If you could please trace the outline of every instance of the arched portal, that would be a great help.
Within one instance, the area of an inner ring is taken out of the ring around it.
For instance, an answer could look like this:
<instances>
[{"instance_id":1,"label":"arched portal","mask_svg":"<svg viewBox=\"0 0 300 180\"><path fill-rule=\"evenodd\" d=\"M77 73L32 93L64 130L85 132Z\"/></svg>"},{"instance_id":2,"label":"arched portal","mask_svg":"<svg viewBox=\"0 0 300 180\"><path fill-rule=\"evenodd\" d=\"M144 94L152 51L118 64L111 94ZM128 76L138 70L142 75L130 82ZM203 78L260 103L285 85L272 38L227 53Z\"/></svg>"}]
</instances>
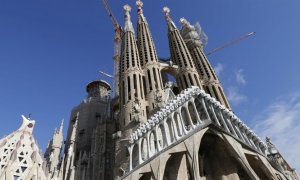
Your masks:
<instances>
[{"instance_id":1,"label":"arched portal","mask_svg":"<svg viewBox=\"0 0 300 180\"><path fill-rule=\"evenodd\" d=\"M249 180L251 179L244 169L242 167L236 158L234 157L230 148L221 138L214 134L208 132L203 136L198 153L199 168L200 176L204 178L204 176L207 180L224 179L222 178L229 179L242 179Z\"/></svg>"},{"instance_id":2,"label":"arched portal","mask_svg":"<svg viewBox=\"0 0 300 180\"><path fill-rule=\"evenodd\" d=\"M140 176L139 180L155 180L154 176L152 172L145 172L147 173L143 173L141 177Z\"/></svg>"},{"instance_id":3,"label":"arched portal","mask_svg":"<svg viewBox=\"0 0 300 180\"><path fill-rule=\"evenodd\" d=\"M247 154L245 154L248 161L251 167L259 178L262 179L269 179L271 178L268 178L272 176L268 170L269 169L264 166L262 166L263 163L261 161L258 157L253 155Z\"/></svg>"},{"instance_id":4,"label":"arched portal","mask_svg":"<svg viewBox=\"0 0 300 180\"><path fill-rule=\"evenodd\" d=\"M168 160L165 167L163 178L165 180L190 180L194 179L192 177L191 169L186 156L185 152L181 152L177 153L171 154L171 156Z\"/></svg>"}]
</instances>

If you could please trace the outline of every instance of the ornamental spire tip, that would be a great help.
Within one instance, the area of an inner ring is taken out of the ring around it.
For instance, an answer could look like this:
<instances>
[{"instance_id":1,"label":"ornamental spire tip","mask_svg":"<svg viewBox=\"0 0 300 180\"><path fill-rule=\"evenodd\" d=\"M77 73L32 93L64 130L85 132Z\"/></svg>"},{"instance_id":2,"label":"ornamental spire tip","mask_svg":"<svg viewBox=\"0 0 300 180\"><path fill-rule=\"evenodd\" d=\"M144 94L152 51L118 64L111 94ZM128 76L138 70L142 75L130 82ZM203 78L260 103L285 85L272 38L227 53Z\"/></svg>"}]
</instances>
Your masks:
<instances>
[{"instance_id":1,"label":"ornamental spire tip","mask_svg":"<svg viewBox=\"0 0 300 180\"><path fill-rule=\"evenodd\" d=\"M138 13L141 14L143 13L142 6L143 8L143 2L140 0L136 0L136 4L138 8Z\"/></svg>"}]
</instances>

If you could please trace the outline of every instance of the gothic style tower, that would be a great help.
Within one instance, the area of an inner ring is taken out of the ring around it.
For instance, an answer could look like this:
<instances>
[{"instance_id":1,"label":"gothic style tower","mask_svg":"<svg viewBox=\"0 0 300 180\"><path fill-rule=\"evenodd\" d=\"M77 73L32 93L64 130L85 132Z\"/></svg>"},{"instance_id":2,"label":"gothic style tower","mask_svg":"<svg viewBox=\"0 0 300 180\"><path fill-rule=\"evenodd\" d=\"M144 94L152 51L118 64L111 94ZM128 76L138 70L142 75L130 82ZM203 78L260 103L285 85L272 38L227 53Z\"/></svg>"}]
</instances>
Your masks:
<instances>
[{"instance_id":1,"label":"gothic style tower","mask_svg":"<svg viewBox=\"0 0 300 180\"><path fill-rule=\"evenodd\" d=\"M168 36L170 49L171 59L173 61L178 65L178 73L176 77L177 83L178 83L181 90L183 90L189 87L194 86L199 86L202 90L200 79L193 61L191 56L185 43L182 37L181 36L179 31L172 20L169 13L170 13L170 9L168 7L164 7L163 11L164 11L168 26Z\"/></svg>"},{"instance_id":2,"label":"gothic style tower","mask_svg":"<svg viewBox=\"0 0 300 180\"><path fill-rule=\"evenodd\" d=\"M147 21L143 14L143 8L142 10L143 5L142 1L138 0L136 2L138 9L137 37L138 47L142 67L144 72L143 83L144 89L148 103L148 106L146 107L147 113L152 111L152 110L161 106L163 102L163 86L160 69L160 64L159 64L155 46L152 37Z\"/></svg>"},{"instance_id":3,"label":"gothic style tower","mask_svg":"<svg viewBox=\"0 0 300 180\"><path fill-rule=\"evenodd\" d=\"M130 132L141 122L146 121L146 104L145 97L143 91L143 87L142 80L143 74L135 38L134 31L130 17L131 8L128 4L124 6L125 14L125 22L124 33L122 37L121 53L120 74L120 114L119 123L123 138L129 137Z\"/></svg>"},{"instance_id":4,"label":"gothic style tower","mask_svg":"<svg viewBox=\"0 0 300 180\"><path fill-rule=\"evenodd\" d=\"M44 155L45 158L47 162L47 165L48 171L50 174L51 175L57 171L57 169L60 159L60 155L62 147L63 139L63 119L60 127L59 130L57 130L55 129L53 136L53 137L48 144L46 151Z\"/></svg>"},{"instance_id":5,"label":"gothic style tower","mask_svg":"<svg viewBox=\"0 0 300 180\"><path fill-rule=\"evenodd\" d=\"M200 76L202 85L205 92L209 94L222 104L229 109L231 109L228 101L226 97L222 86L218 78L211 65L203 51L203 45L200 39L200 36L196 30L195 27L190 24L186 19L182 18L180 20L182 27L181 34L192 56L195 65Z\"/></svg>"}]
</instances>

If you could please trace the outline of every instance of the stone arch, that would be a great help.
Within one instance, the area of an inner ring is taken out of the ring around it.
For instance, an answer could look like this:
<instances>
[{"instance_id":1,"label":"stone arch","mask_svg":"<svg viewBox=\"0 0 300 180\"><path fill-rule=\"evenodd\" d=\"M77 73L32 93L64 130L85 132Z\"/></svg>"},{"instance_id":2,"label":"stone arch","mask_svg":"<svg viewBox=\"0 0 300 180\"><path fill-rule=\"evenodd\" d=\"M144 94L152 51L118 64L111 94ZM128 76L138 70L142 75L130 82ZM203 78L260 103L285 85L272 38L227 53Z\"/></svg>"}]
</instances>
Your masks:
<instances>
[{"instance_id":1,"label":"stone arch","mask_svg":"<svg viewBox=\"0 0 300 180\"><path fill-rule=\"evenodd\" d=\"M161 148L163 148L167 146L166 133L165 129L163 125L164 124L159 124L157 127L156 131L157 135L158 144L159 144Z\"/></svg>"},{"instance_id":2,"label":"stone arch","mask_svg":"<svg viewBox=\"0 0 300 180\"><path fill-rule=\"evenodd\" d=\"M164 172L163 177L164 180L187 180L192 180L192 174L190 166L185 152L180 152L178 153L173 153L167 161Z\"/></svg>"},{"instance_id":3,"label":"stone arch","mask_svg":"<svg viewBox=\"0 0 300 180\"><path fill-rule=\"evenodd\" d=\"M150 152L148 153L155 154L157 151L157 144L156 140L157 141L156 137L156 133L155 131L151 131L149 135L148 145L149 147Z\"/></svg>"},{"instance_id":4,"label":"stone arch","mask_svg":"<svg viewBox=\"0 0 300 180\"><path fill-rule=\"evenodd\" d=\"M261 179L270 179L271 176L272 178L272 174L269 172L267 167L261 165L263 164L259 158L258 156L253 155L249 154L245 154L246 157L251 167L254 171L257 176Z\"/></svg>"},{"instance_id":5,"label":"stone arch","mask_svg":"<svg viewBox=\"0 0 300 180\"><path fill-rule=\"evenodd\" d=\"M188 111L190 115L192 123L194 124L192 125L196 125L198 122L198 115L195 113L197 113L192 103L192 102L189 101L188 104Z\"/></svg>"},{"instance_id":6,"label":"stone arch","mask_svg":"<svg viewBox=\"0 0 300 180\"><path fill-rule=\"evenodd\" d=\"M211 180L224 178L226 177L229 179L251 179L237 159L233 154L231 148L225 141L215 134L211 132L208 132L203 136L198 153L199 169L199 173L201 177Z\"/></svg>"},{"instance_id":7,"label":"stone arch","mask_svg":"<svg viewBox=\"0 0 300 180\"><path fill-rule=\"evenodd\" d=\"M173 116L174 121L175 123L175 127L177 131L177 135L180 137L183 135L182 122L181 118L178 112L175 112Z\"/></svg>"},{"instance_id":8,"label":"stone arch","mask_svg":"<svg viewBox=\"0 0 300 180\"><path fill-rule=\"evenodd\" d=\"M147 137L146 139L145 137L141 139L141 143L140 148L141 148L140 153L141 151L141 157L143 161L146 161L148 159L148 155L149 151L148 153L148 148Z\"/></svg>"},{"instance_id":9,"label":"stone arch","mask_svg":"<svg viewBox=\"0 0 300 180\"><path fill-rule=\"evenodd\" d=\"M138 143L137 143L133 145L131 159L132 157L132 168L134 168L139 165L139 147Z\"/></svg>"},{"instance_id":10,"label":"stone arch","mask_svg":"<svg viewBox=\"0 0 300 180\"><path fill-rule=\"evenodd\" d=\"M183 124L185 129L188 131L191 129L191 124L190 124L188 115L187 111L185 107L182 107L181 110L181 115Z\"/></svg>"},{"instance_id":11,"label":"stone arch","mask_svg":"<svg viewBox=\"0 0 300 180\"><path fill-rule=\"evenodd\" d=\"M154 180L155 178L153 174L153 172L145 172L147 173L143 173L141 177L140 176L139 180Z\"/></svg>"}]
</instances>

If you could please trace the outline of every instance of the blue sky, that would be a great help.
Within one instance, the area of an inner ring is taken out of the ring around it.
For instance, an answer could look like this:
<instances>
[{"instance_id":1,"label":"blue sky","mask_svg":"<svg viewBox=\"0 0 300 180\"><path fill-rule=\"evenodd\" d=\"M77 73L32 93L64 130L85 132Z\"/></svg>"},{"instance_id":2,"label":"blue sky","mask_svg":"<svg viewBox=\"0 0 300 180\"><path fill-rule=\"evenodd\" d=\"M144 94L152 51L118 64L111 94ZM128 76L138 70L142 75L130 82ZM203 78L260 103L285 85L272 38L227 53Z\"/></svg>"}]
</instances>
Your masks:
<instances>
[{"instance_id":1,"label":"blue sky","mask_svg":"<svg viewBox=\"0 0 300 180\"><path fill-rule=\"evenodd\" d=\"M168 43L166 33L166 25L162 11L163 6L169 5L172 17L179 28L179 18L184 17L194 24L198 20L210 39L205 51L216 47L222 43L252 31L258 34L208 57L216 68L235 113L264 138L265 135L271 136L274 142L291 163L300 170L300 139L298 135L300 130L300 70L299 54L300 30L300 0L188 0L184 1L166 0L144 0L144 12L150 26L159 56L164 57L169 57ZM32 118L37 121L34 134L42 149L46 146L48 140L52 135L54 128L58 126L63 117L68 122L71 109L80 103L86 95L85 86L89 81L101 78L111 82L110 79L101 76L97 71L102 70L109 73L113 73L113 27L100 0L85 1L81 0L0 0L0 113L1 117L0 136L6 135L17 129L22 121L20 115L32 113ZM110 0L110 4L118 21L123 25L124 20L122 6L127 3L133 6L132 17L134 27L136 23L136 14L135 0Z\"/></svg>"}]
</instances>

